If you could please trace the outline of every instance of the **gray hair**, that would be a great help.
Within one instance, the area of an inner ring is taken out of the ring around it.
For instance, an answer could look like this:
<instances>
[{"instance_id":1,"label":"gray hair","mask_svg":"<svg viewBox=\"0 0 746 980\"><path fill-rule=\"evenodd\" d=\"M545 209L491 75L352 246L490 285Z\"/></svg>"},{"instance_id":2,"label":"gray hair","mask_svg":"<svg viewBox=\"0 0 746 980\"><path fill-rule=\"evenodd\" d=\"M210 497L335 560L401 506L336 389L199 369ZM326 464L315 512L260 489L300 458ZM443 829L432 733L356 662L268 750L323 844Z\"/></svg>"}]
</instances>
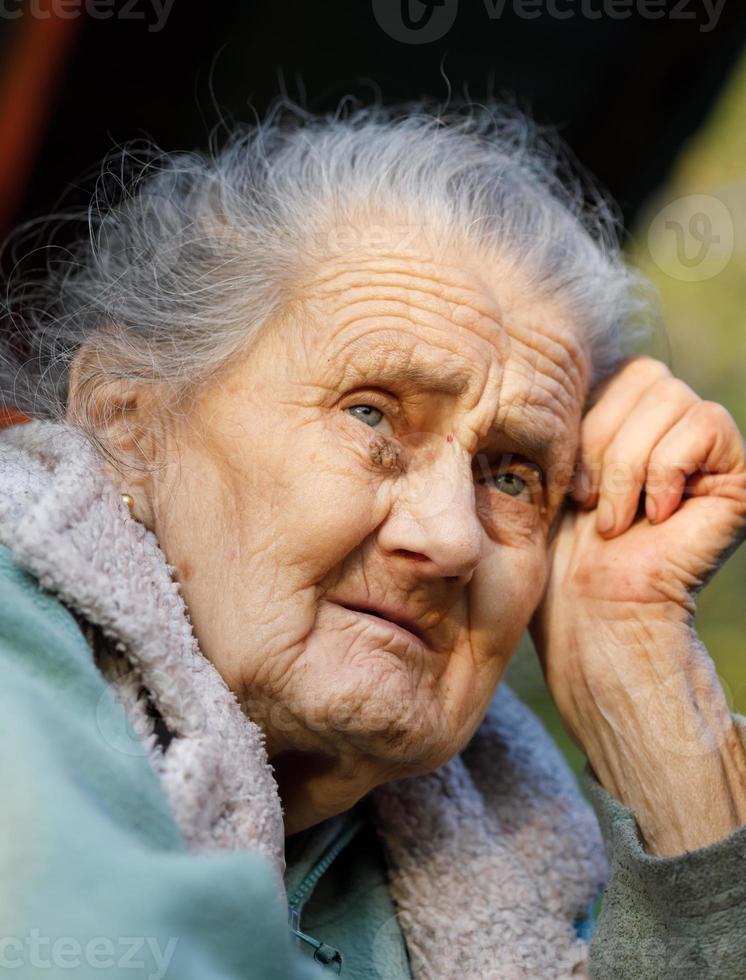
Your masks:
<instances>
[{"instance_id":1,"label":"gray hair","mask_svg":"<svg viewBox=\"0 0 746 980\"><path fill-rule=\"evenodd\" d=\"M251 343L262 328L302 299L302 286L340 244L339 229L358 227L361 215L393 218L399 226L436 228L438 245L467 242L488 257L504 256L537 293L555 298L581 324L591 357L594 384L611 374L645 332L653 307L649 284L623 261L619 241L620 221L609 199L570 162L557 137L539 127L518 110L493 103L432 109L425 101L392 107L343 107L331 115L317 115L285 102L276 104L264 120L237 132L207 152L166 154L133 146L105 162L77 244L48 260L43 275L9 282L1 311L5 324L0 335L0 407L15 407L35 418L65 417L71 360L84 342L94 346L100 367L86 380L91 384L111 376L162 385L175 393L205 382Z\"/></svg>"}]
</instances>

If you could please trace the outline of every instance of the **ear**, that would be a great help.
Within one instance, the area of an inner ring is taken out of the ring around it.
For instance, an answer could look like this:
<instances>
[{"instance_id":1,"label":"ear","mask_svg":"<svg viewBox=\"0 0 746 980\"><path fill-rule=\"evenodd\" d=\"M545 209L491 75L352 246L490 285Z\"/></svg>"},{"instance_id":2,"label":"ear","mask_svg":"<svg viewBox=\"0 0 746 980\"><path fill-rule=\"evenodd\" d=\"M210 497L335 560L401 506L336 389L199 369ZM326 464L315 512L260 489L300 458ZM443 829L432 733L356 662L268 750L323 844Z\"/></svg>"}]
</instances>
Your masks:
<instances>
[{"instance_id":1,"label":"ear","mask_svg":"<svg viewBox=\"0 0 746 980\"><path fill-rule=\"evenodd\" d=\"M77 352L69 369L66 421L83 429L101 450L108 471L120 493L129 493L135 500L134 515L147 526L152 527L152 475L159 464L160 449L163 445L164 414L159 411L160 402L157 385L144 382L128 373L105 348L92 340L84 343Z\"/></svg>"}]
</instances>

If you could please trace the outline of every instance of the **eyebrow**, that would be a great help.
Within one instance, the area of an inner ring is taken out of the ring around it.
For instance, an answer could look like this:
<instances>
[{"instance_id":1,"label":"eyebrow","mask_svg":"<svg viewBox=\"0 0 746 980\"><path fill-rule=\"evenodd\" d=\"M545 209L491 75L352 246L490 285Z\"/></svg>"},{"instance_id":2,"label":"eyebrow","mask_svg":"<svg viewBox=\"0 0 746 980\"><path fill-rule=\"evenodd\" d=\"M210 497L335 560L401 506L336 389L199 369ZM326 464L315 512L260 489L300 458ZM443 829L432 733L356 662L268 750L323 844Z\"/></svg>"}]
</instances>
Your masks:
<instances>
[{"instance_id":1,"label":"eyebrow","mask_svg":"<svg viewBox=\"0 0 746 980\"><path fill-rule=\"evenodd\" d=\"M516 451L538 462L545 473L557 454L557 433L553 430L546 431L539 420L539 416L532 412L529 417L520 419L508 417L503 423L496 423L493 428L493 432L507 437L510 443L516 446Z\"/></svg>"},{"instance_id":2,"label":"eyebrow","mask_svg":"<svg viewBox=\"0 0 746 980\"><path fill-rule=\"evenodd\" d=\"M466 392L473 380L467 372L454 368L430 365L418 359L415 353L407 351L388 350L380 356L380 362L373 361L372 373L370 367L363 370L356 368L360 374L374 373L378 382L385 383L416 386L435 392L448 395L459 396Z\"/></svg>"},{"instance_id":3,"label":"eyebrow","mask_svg":"<svg viewBox=\"0 0 746 980\"><path fill-rule=\"evenodd\" d=\"M386 382L392 382L420 387L439 393L457 396L461 395L468 390L470 379L466 374L457 370L450 370L444 373L439 368L436 375L432 369L420 364L411 362L406 364L386 366L376 375Z\"/></svg>"}]
</instances>

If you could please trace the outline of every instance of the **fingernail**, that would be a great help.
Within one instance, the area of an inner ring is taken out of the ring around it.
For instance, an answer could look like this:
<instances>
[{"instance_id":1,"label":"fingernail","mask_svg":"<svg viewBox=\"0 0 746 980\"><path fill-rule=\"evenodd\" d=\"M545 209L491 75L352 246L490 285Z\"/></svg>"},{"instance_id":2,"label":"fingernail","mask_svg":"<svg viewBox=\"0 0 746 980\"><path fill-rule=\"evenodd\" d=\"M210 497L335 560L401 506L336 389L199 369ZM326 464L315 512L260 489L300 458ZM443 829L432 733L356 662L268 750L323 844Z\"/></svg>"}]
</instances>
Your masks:
<instances>
[{"instance_id":1,"label":"fingernail","mask_svg":"<svg viewBox=\"0 0 746 980\"><path fill-rule=\"evenodd\" d=\"M649 520L652 523L656 522L657 518L657 508L656 503L654 499L648 496L646 499L646 513Z\"/></svg>"},{"instance_id":2,"label":"fingernail","mask_svg":"<svg viewBox=\"0 0 746 980\"><path fill-rule=\"evenodd\" d=\"M606 533L614 526L615 518L613 507L607 499L602 498L598 504L597 513L597 531L600 533Z\"/></svg>"}]
</instances>

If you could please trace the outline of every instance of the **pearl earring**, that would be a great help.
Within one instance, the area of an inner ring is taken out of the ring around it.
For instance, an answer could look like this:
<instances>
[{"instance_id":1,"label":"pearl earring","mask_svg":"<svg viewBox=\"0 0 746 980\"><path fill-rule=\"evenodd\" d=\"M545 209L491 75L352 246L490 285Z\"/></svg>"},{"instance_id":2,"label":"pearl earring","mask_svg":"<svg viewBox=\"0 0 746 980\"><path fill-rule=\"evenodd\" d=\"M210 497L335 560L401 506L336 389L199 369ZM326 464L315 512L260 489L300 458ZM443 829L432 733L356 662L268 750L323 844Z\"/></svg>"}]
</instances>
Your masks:
<instances>
[{"instance_id":1,"label":"pearl earring","mask_svg":"<svg viewBox=\"0 0 746 980\"><path fill-rule=\"evenodd\" d=\"M134 500L130 494L124 493L120 495L122 500L125 503L131 514L133 510Z\"/></svg>"}]
</instances>

